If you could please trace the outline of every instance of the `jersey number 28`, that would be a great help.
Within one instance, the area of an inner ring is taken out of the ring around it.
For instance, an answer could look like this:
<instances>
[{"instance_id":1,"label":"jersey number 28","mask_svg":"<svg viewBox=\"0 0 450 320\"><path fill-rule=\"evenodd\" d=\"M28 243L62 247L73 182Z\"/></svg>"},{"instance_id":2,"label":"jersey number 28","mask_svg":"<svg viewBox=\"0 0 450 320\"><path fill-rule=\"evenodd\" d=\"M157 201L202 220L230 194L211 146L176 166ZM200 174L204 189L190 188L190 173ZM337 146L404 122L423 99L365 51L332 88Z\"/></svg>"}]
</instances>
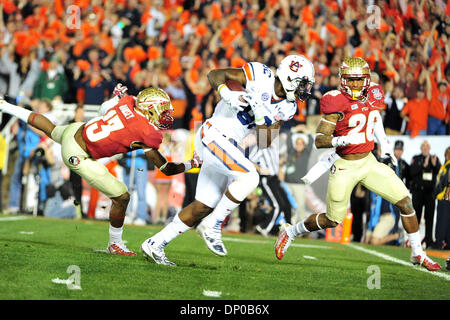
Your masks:
<instances>
[{"instance_id":1,"label":"jersey number 28","mask_svg":"<svg viewBox=\"0 0 450 320\"><path fill-rule=\"evenodd\" d=\"M348 135L353 134L361 137L361 141L374 141L374 127L375 121L382 121L379 112L375 110L366 115L361 113L355 114L351 116L348 122L348 126L353 129L349 131Z\"/></svg>"}]
</instances>

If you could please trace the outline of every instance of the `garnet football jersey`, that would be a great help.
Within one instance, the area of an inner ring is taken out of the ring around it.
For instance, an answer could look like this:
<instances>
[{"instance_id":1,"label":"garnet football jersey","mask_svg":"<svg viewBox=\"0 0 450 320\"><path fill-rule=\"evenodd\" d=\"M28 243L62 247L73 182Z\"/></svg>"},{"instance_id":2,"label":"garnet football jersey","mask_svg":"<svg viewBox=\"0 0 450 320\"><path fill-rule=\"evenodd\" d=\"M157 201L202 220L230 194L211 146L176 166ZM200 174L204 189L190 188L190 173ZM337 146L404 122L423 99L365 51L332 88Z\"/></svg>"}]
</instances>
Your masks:
<instances>
[{"instance_id":1,"label":"garnet football jersey","mask_svg":"<svg viewBox=\"0 0 450 320\"><path fill-rule=\"evenodd\" d=\"M141 142L151 148L158 149L162 141L162 134L157 128L150 124L148 120L134 109L135 102L133 96L126 96L119 100L118 104L114 107L108 110L103 116L92 119L86 123L82 134L89 152L94 159L112 156L121 153L126 153L132 150L131 145L136 142Z\"/></svg>"},{"instance_id":2,"label":"garnet football jersey","mask_svg":"<svg viewBox=\"0 0 450 320\"><path fill-rule=\"evenodd\" d=\"M362 144L341 146L336 148L337 153L341 155L348 154L361 153L370 152L374 147L374 122L382 120L378 110L382 109L384 104L384 96L381 86L372 83L369 89L368 98L364 103L358 100L353 100L338 90L333 90L328 92L321 98L320 103L321 113L325 114L336 113L341 114L341 118L336 124L333 136L345 136L351 134L360 135Z\"/></svg>"}]
</instances>

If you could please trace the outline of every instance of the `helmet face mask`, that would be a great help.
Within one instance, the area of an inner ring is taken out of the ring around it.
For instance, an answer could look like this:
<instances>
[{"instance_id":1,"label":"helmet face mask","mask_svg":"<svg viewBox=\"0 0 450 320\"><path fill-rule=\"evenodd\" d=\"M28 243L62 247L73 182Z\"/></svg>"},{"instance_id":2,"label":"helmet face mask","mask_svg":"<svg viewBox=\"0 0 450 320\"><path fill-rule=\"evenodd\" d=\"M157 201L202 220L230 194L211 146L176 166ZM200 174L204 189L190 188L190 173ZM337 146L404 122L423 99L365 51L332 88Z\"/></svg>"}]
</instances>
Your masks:
<instances>
[{"instance_id":1,"label":"helmet face mask","mask_svg":"<svg viewBox=\"0 0 450 320\"><path fill-rule=\"evenodd\" d=\"M314 83L314 66L307 58L301 55L289 55L282 60L277 70L276 74L280 81L286 94L287 100L294 101L298 99L305 102L310 96L310 92Z\"/></svg>"},{"instance_id":2,"label":"helmet face mask","mask_svg":"<svg viewBox=\"0 0 450 320\"><path fill-rule=\"evenodd\" d=\"M159 129L164 130L169 129L172 125L174 120L171 115L173 112L173 108L171 103L170 98L162 89L156 88L148 88L143 90L137 95L136 102L136 107L148 120L148 121Z\"/></svg>"},{"instance_id":3,"label":"helmet face mask","mask_svg":"<svg viewBox=\"0 0 450 320\"><path fill-rule=\"evenodd\" d=\"M339 75L341 83L340 86L340 90L350 96L354 100L364 100L367 95L371 80L370 73L370 69L368 63L364 59L360 58L353 57L351 58L346 58L343 62L339 70ZM360 84L355 84L356 80Z\"/></svg>"}]
</instances>

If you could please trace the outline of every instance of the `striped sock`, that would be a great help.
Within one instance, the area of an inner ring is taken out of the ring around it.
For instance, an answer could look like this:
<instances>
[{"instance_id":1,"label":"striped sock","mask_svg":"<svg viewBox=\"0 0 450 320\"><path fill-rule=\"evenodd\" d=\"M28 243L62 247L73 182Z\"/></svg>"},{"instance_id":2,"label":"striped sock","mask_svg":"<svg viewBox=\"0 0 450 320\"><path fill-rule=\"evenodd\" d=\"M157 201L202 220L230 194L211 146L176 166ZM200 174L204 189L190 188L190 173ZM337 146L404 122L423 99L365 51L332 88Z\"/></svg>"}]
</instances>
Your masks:
<instances>
[{"instance_id":1,"label":"striped sock","mask_svg":"<svg viewBox=\"0 0 450 320\"><path fill-rule=\"evenodd\" d=\"M305 227L304 222L305 221L302 221L298 223L297 224L286 229L286 231L289 236L289 237L294 238L301 235L305 233L309 233L310 231Z\"/></svg>"}]
</instances>

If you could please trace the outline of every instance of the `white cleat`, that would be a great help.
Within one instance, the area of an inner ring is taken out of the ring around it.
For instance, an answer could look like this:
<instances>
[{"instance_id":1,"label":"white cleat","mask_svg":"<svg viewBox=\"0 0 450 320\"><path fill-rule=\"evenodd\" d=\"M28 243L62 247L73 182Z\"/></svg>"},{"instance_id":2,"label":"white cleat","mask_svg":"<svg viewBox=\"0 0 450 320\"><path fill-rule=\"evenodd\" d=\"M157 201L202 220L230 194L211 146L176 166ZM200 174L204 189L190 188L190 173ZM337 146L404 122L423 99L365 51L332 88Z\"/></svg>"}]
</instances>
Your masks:
<instances>
[{"instance_id":1,"label":"white cleat","mask_svg":"<svg viewBox=\"0 0 450 320\"><path fill-rule=\"evenodd\" d=\"M275 246L275 254L278 260L281 260L284 256L293 239L288 235L286 229L291 226L289 223L286 223L281 226L280 225L280 230Z\"/></svg>"},{"instance_id":2,"label":"white cleat","mask_svg":"<svg viewBox=\"0 0 450 320\"><path fill-rule=\"evenodd\" d=\"M155 263L170 266L176 266L176 264L168 260L166 256L164 251L163 246L155 246L154 243L150 237L149 239L145 240L141 245L141 250L146 258L148 260L152 259Z\"/></svg>"},{"instance_id":3,"label":"white cleat","mask_svg":"<svg viewBox=\"0 0 450 320\"><path fill-rule=\"evenodd\" d=\"M217 224L218 228L211 228L207 226L203 223L200 223L197 228L198 233L199 233L205 242L209 250L215 254L221 256L227 255L227 251L223 243L222 239L221 228L220 230L221 222Z\"/></svg>"},{"instance_id":4,"label":"white cleat","mask_svg":"<svg viewBox=\"0 0 450 320\"><path fill-rule=\"evenodd\" d=\"M108 253L118 255L132 256L136 256L136 253L135 253L126 247L126 245L122 242L114 242L116 243L111 243L109 244L107 249Z\"/></svg>"}]
</instances>

